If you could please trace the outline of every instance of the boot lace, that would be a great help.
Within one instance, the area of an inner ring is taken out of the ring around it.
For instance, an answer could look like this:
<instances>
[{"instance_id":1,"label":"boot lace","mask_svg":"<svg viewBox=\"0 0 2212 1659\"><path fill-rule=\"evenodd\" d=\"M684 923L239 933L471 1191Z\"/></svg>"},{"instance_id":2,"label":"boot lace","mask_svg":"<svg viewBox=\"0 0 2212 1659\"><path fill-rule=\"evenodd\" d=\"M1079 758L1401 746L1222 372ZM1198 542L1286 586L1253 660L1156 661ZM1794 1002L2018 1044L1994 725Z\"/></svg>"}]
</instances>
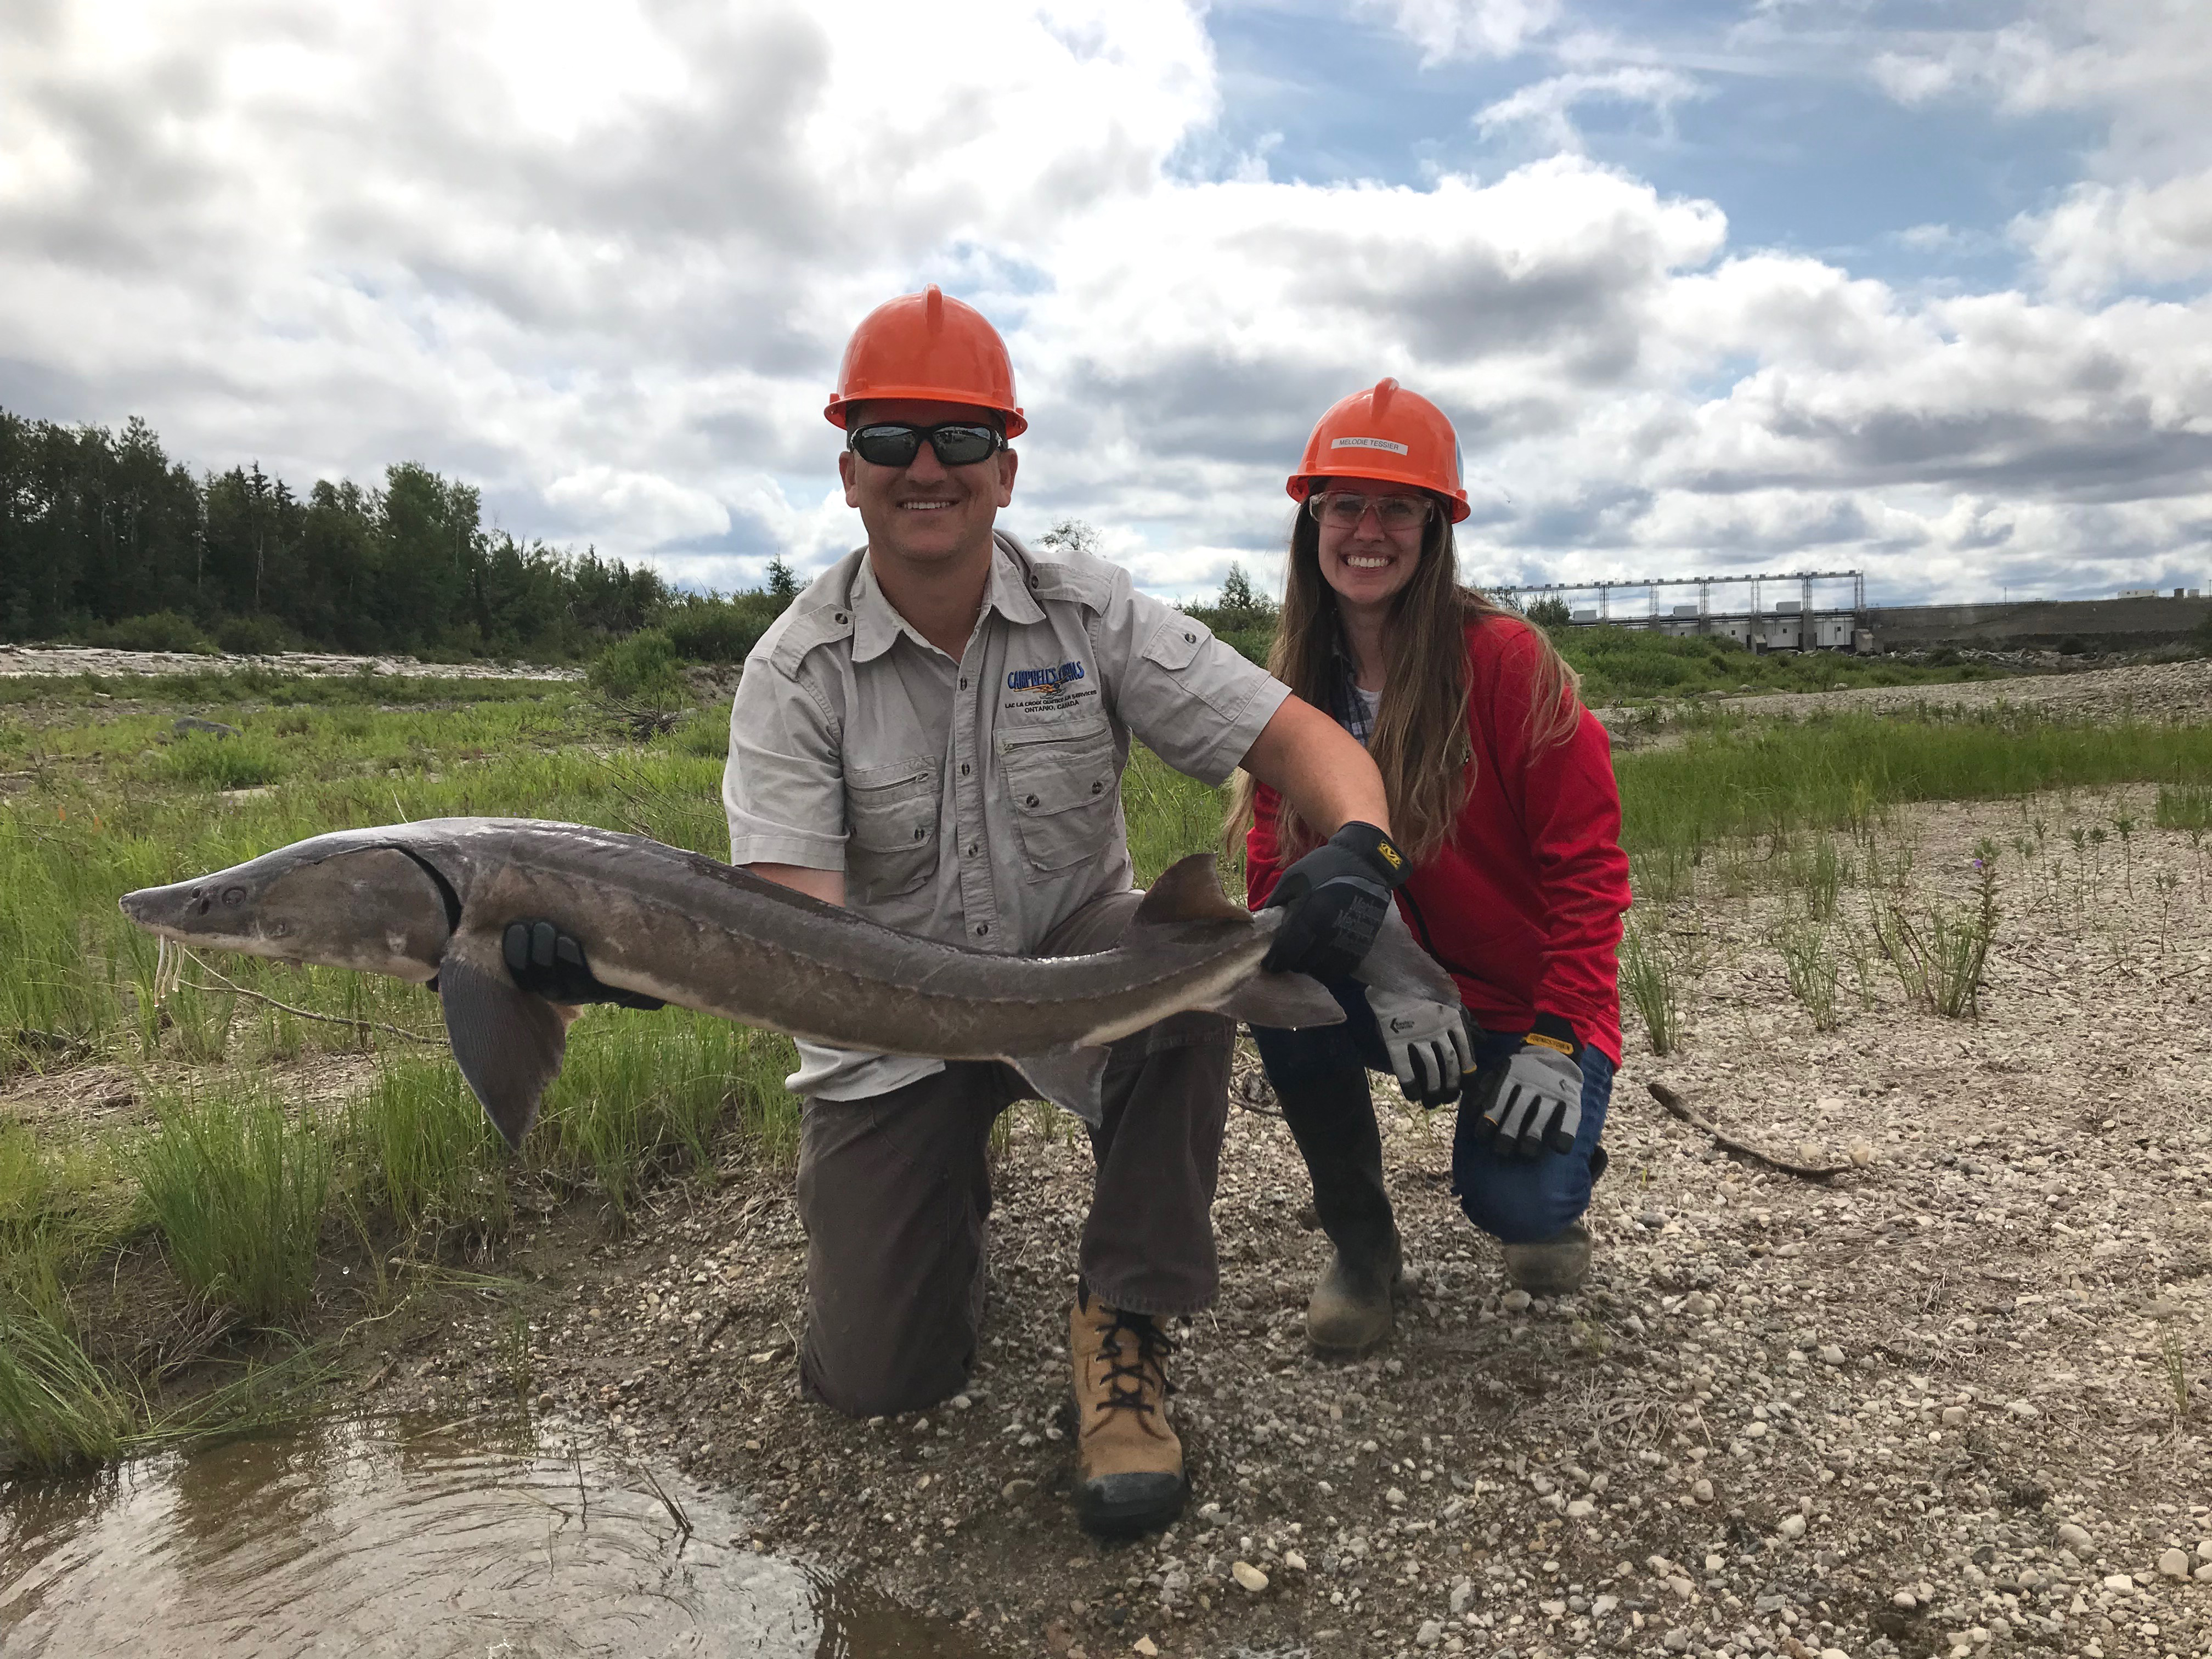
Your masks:
<instances>
[{"instance_id":1,"label":"boot lace","mask_svg":"<svg viewBox=\"0 0 2212 1659\"><path fill-rule=\"evenodd\" d=\"M1110 1321L1102 1323L1101 1357L1107 1365L1104 1394L1097 1408L1102 1413L1121 1408L1148 1415L1158 1410L1146 1386L1147 1370L1158 1376L1162 1398L1177 1391L1165 1376L1164 1360L1176 1351L1176 1346L1150 1316L1115 1309Z\"/></svg>"}]
</instances>

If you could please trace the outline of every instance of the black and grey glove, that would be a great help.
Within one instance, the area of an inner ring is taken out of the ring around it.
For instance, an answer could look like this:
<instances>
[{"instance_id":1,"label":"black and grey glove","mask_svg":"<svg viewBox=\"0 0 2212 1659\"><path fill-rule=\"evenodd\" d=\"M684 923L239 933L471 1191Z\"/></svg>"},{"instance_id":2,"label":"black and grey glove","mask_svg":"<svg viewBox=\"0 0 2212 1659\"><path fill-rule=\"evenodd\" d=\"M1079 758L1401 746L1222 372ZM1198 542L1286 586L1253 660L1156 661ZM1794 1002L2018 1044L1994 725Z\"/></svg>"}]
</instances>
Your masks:
<instances>
[{"instance_id":1,"label":"black and grey glove","mask_svg":"<svg viewBox=\"0 0 2212 1659\"><path fill-rule=\"evenodd\" d=\"M1578 1061L1580 1045L1565 1020L1541 1014L1521 1048L1503 1066L1486 1070L1476 1085L1472 1105L1481 1114L1476 1133L1495 1140L1500 1154L1534 1158L1546 1151L1564 1153L1572 1149L1581 1125L1583 1078Z\"/></svg>"},{"instance_id":2,"label":"black and grey glove","mask_svg":"<svg viewBox=\"0 0 2212 1659\"><path fill-rule=\"evenodd\" d=\"M1449 1005L1370 987L1366 997L1407 1101L1429 1109L1458 1099L1464 1078L1474 1072L1473 1048L1464 1010L1456 1001Z\"/></svg>"},{"instance_id":3,"label":"black and grey glove","mask_svg":"<svg viewBox=\"0 0 2212 1659\"><path fill-rule=\"evenodd\" d=\"M1343 979L1357 968L1373 945L1390 903L1390 894L1411 876L1411 866L1383 830L1357 820L1344 825L1327 842L1288 866L1262 908L1285 908L1289 910L1261 966L1265 972L1304 972L1324 981Z\"/></svg>"},{"instance_id":4,"label":"black and grey glove","mask_svg":"<svg viewBox=\"0 0 2212 1659\"><path fill-rule=\"evenodd\" d=\"M519 988L555 1003L574 1005L607 1003L647 1012L665 1007L664 1000L604 984L590 971L580 942L545 919L516 921L507 925L502 939L502 954L511 976Z\"/></svg>"}]
</instances>

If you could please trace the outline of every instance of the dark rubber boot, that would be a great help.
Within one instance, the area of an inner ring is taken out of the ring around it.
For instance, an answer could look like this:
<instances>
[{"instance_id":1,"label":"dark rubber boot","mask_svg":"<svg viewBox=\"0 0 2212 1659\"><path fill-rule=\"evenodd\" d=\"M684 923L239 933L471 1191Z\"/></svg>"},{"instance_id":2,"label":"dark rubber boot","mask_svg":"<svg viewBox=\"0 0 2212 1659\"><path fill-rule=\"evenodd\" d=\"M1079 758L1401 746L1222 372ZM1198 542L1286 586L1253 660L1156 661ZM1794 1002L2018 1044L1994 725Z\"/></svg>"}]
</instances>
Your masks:
<instances>
[{"instance_id":1,"label":"dark rubber boot","mask_svg":"<svg viewBox=\"0 0 2212 1659\"><path fill-rule=\"evenodd\" d=\"M1383 1176L1379 1133L1364 1071L1352 1071L1275 1088L1280 1108L1310 1171L1319 1224L1335 1248L1331 1261L1311 1293L1307 1320L1308 1340L1316 1350L1334 1355L1362 1356L1384 1340L1394 1328L1393 1296L1403 1270L1401 1245Z\"/></svg>"}]
</instances>

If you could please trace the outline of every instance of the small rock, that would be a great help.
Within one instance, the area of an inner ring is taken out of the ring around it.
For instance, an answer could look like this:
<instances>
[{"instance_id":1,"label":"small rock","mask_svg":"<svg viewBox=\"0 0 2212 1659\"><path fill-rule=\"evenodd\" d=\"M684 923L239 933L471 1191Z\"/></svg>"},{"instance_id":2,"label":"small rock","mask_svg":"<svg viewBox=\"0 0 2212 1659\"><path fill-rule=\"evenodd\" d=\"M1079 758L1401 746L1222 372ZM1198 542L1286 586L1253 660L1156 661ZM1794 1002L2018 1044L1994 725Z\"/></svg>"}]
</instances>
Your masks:
<instances>
[{"instance_id":1,"label":"small rock","mask_svg":"<svg viewBox=\"0 0 2212 1659\"><path fill-rule=\"evenodd\" d=\"M969 1395L963 1393L953 1396L949 1403L954 1409L964 1412L972 1408L973 1401Z\"/></svg>"},{"instance_id":2,"label":"small rock","mask_svg":"<svg viewBox=\"0 0 2212 1659\"><path fill-rule=\"evenodd\" d=\"M1918 1602L1913 1592L1908 1589L1899 1589L1893 1594L1891 1600L1893 1605L1903 1610L1911 1611L1917 1608Z\"/></svg>"},{"instance_id":3,"label":"small rock","mask_svg":"<svg viewBox=\"0 0 2212 1659\"><path fill-rule=\"evenodd\" d=\"M1406 1496L1401 1489L1393 1486L1385 1492L1385 1502L1393 1508L1402 1507L1406 1502Z\"/></svg>"},{"instance_id":4,"label":"small rock","mask_svg":"<svg viewBox=\"0 0 2212 1659\"><path fill-rule=\"evenodd\" d=\"M1007 1481L1002 1488L1002 1498L1010 1501L1018 1500L1026 1498L1036 1489L1037 1481L1028 1478L1016 1478Z\"/></svg>"},{"instance_id":5,"label":"small rock","mask_svg":"<svg viewBox=\"0 0 2212 1659\"><path fill-rule=\"evenodd\" d=\"M2004 1408L2008 1414L2022 1420L2033 1419L2040 1416L2039 1409L2027 1401L2014 1401L2007 1403Z\"/></svg>"},{"instance_id":6,"label":"small rock","mask_svg":"<svg viewBox=\"0 0 2212 1659\"><path fill-rule=\"evenodd\" d=\"M1710 1480L1700 1478L1693 1482L1692 1491L1693 1499L1701 1504L1712 1502L1714 1496L1714 1486Z\"/></svg>"},{"instance_id":7,"label":"small rock","mask_svg":"<svg viewBox=\"0 0 2212 1659\"><path fill-rule=\"evenodd\" d=\"M1157 1645L1149 1636L1140 1636L1133 1644L1133 1651L1139 1655L1146 1656L1150 1659L1158 1655L1159 1650Z\"/></svg>"},{"instance_id":8,"label":"small rock","mask_svg":"<svg viewBox=\"0 0 2212 1659\"><path fill-rule=\"evenodd\" d=\"M1784 1538L1794 1540L1802 1538L1807 1530L1807 1521L1802 1514L1790 1514L1784 1516L1778 1524L1777 1530Z\"/></svg>"},{"instance_id":9,"label":"small rock","mask_svg":"<svg viewBox=\"0 0 2212 1659\"><path fill-rule=\"evenodd\" d=\"M1821 1363L1832 1366L1839 1366L1844 1363L1845 1354L1840 1346L1832 1343L1820 1345L1816 1354Z\"/></svg>"},{"instance_id":10,"label":"small rock","mask_svg":"<svg viewBox=\"0 0 2212 1659\"><path fill-rule=\"evenodd\" d=\"M2055 1536L2057 1543L2071 1550L2078 1556L2087 1556L2094 1549L2094 1540L2086 1529L2073 1522L2065 1522L2057 1527Z\"/></svg>"},{"instance_id":11,"label":"small rock","mask_svg":"<svg viewBox=\"0 0 2212 1659\"><path fill-rule=\"evenodd\" d=\"M2186 1577L2190 1571L2190 1562L2184 1552L2178 1547L2167 1549L2158 1559L2158 1570L2164 1576L2177 1578Z\"/></svg>"},{"instance_id":12,"label":"small rock","mask_svg":"<svg viewBox=\"0 0 2212 1659\"><path fill-rule=\"evenodd\" d=\"M1691 1638L1687 1630L1681 1627L1674 1627L1668 1630L1662 1638L1662 1646L1671 1652L1686 1652L1691 1644Z\"/></svg>"},{"instance_id":13,"label":"small rock","mask_svg":"<svg viewBox=\"0 0 2212 1659\"><path fill-rule=\"evenodd\" d=\"M1307 1570L1308 1563L1302 1554L1295 1551L1286 1552L1283 1559L1283 1564L1285 1569L1290 1571L1303 1571Z\"/></svg>"},{"instance_id":14,"label":"small rock","mask_svg":"<svg viewBox=\"0 0 2212 1659\"><path fill-rule=\"evenodd\" d=\"M1691 1316L1700 1317L1710 1316L1715 1310L1716 1304L1712 1298L1701 1292L1692 1292L1684 1298L1681 1306L1682 1312Z\"/></svg>"},{"instance_id":15,"label":"small rock","mask_svg":"<svg viewBox=\"0 0 2212 1659\"><path fill-rule=\"evenodd\" d=\"M1416 1645L1425 1648L1435 1647L1443 1639L1443 1631L1440 1621L1431 1619L1423 1622L1419 1627L1415 1638Z\"/></svg>"},{"instance_id":16,"label":"small rock","mask_svg":"<svg viewBox=\"0 0 2212 1659\"><path fill-rule=\"evenodd\" d=\"M2118 1593L2131 1593L2137 1588L2131 1575L2125 1574L2112 1574L2105 1576L2101 1582L2103 1588Z\"/></svg>"},{"instance_id":17,"label":"small rock","mask_svg":"<svg viewBox=\"0 0 2212 1659\"><path fill-rule=\"evenodd\" d=\"M1835 1648L1828 1648L1819 1650L1818 1659L1850 1659L1850 1656L1845 1650Z\"/></svg>"},{"instance_id":18,"label":"small rock","mask_svg":"<svg viewBox=\"0 0 2212 1659\"><path fill-rule=\"evenodd\" d=\"M1501 1305L1507 1312L1518 1313L1525 1311L1530 1307L1533 1298L1527 1291L1516 1287L1507 1291L1501 1297Z\"/></svg>"},{"instance_id":19,"label":"small rock","mask_svg":"<svg viewBox=\"0 0 2212 1659\"><path fill-rule=\"evenodd\" d=\"M1249 1563L1240 1559L1233 1563L1231 1571L1235 1581L1248 1592L1256 1595L1267 1589L1269 1581L1266 1574Z\"/></svg>"},{"instance_id":20,"label":"small rock","mask_svg":"<svg viewBox=\"0 0 2212 1659\"><path fill-rule=\"evenodd\" d=\"M1577 1520L1586 1518L1594 1513L1596 1506L1593 1502L1586 1499L1577 1499L1566 1504L1565 1513L1567 1518Z\"/></svg>"},{"instance_id":21,"label":"small rock","mask_svg":"<svg viewBox=\"0 0 2212 1659\"><path fill-rule=\"evenodd\" d=\"M1863 1168L1870 1165L1875 1160L1875 1149L1871 1144L1864 1140L1858 1140L1849 1144L1848 1153L1850 1160L1854 1166Z\"/></svg>"},{"instance_id":22,"label":"small rock","mask_svg":"<svg viewBox=\"0 0 2212 1659\"><path fill-rule=\"evenodd\" d=\"M1619 1596L1609 1594L1601 1594L1594 1600L1591 1607L1591 1613L1594 1618L1602 1619L1616 1610L1620 1604ZM1455 1608L1455 1612L1462 1609Z\"/></svg>"},{"instance_id":23,"label":"small rock","mask_svg":"<svg viewBox=\"0 0 2212 1659\"><path fill-rule=\"evenodd\" d=\"M1966 1407L1952 1406L1944 1408L1941 1415L1941 1420L1945 1426L1955 1427L1964 1425L1968 1420L1969 1413Z\"/></svg>"},{"instance_id":24,"label":"small rock","mask_svg":"<svg viewBox=\"0 0 2212 1659\"><path fill-rule=\"evenodd\" d=\"M1475 1589L1471 1580L1462 1579L1451 1589L1449 1604L1450 1613L1455 1616L1464 1613L1474 1597Z\"/></svg>"},{"instance_id":25,"label":"small rock","mask_svg":"<svg viewBox=\"0 0 2212 1659\"><path fill-rule=\"evenodd\" d=\"M2197 1557L2202 1561L2212 1562L2212 1538L2208 1538L2200 1541L2196 1551Z\"/></svg>"},{"instance_id":26,"label":"small rock","mask_svg":"<svg viewBox=\"0 0 2212 1659\"><path fill-rule=\"evenodd\" d=\"M2212 1584L2212 1561L2196 1568L2192 1576L2197 1581Z\"/></svg>"}]
</instances>

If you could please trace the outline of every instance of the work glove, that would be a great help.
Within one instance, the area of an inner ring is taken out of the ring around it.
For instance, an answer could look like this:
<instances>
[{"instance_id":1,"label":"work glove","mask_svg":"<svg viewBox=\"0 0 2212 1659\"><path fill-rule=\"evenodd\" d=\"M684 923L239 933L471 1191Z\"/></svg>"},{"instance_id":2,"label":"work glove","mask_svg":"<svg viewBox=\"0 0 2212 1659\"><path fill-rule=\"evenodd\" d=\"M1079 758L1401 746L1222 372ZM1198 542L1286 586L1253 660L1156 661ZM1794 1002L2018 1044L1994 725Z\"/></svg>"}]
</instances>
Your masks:
<instances>
[{"instance_id":1,"label":"work glove","mask_svg":"<svg viewBox=\"0 0 2212 1659\"><path fill-rule=\"evenodd\" d=\"M650 1012L665 1007L664 1000L604 984L589 969L580 942L545 919L525 919L508 923L502 938L502 954L511 976L519 988L552 1002L568 1005L606 1003Z\"/></svg>"},{"instance_id":2,"label":"work glove","mask_svg":"<svg viewBox=\"0 0 2212 1659\"><path fill-rule=\"evenodd\" d=\"M1262 908L1285 908L1288 911L1261 965L1265 972L1302 972L1325 981L1344 979L1358 965L1373 945L1390 903L1390 894L1410 877L1412 866L1382 830L1357 820L1344 825L1327 842L1293 863L1283 872Z\"/></svg>"},{"instance_id":3,"label":"work glove","mask_svg":"<svg viewBox=\"0 0 2212 1659\"><path fill-rule=\"evenodd\" d=\"M1406 1100L1427 1109L1447 1104L1459 1097L1463 1079L1474 1071L1473 1045L1462 1007L1370 988L1366 996Z\"/></svg>"},{"instance_id":4,"label":"work glove","mask_svg":"<svg viewBox=\"0 0 2212 1659\"><path fill-rule=\"evenodd\" d=\"M1499 1154L1533 1158L1547 1151L1563 1153L1571 1150L1579 1130L1583 1079L1577 1060L1580 1048L1565 1020L1541 1014L1522 1045L1504 1065L1486 1072L1474 1091L1473 1107L1481 1114L1475 1132L1484 1139L1494 1139Z\"/></svg>"}]
</instances>

